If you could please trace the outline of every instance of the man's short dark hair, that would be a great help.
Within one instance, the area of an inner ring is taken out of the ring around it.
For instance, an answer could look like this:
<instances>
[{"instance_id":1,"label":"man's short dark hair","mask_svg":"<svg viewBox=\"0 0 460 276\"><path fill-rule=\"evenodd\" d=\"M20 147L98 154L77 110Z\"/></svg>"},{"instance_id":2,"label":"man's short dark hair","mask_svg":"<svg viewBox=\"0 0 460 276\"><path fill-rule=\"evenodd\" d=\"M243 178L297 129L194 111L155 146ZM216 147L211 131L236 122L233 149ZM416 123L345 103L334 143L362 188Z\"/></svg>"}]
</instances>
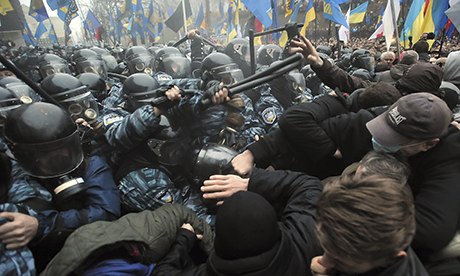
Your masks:
<instances>
[{"instance_id":1,"label":"man's short dark hair","mask_svg":"<svg viewBox=\"0 0 460 276\"><path fill-rule=\"evenodd\" d=\"M413 50L420 54L421 53L428 53L429 51L429 46L428 42L427 42L423 40L420 40L413 45Z\"/></svg>"},{"instance_id":2,"label":"man's short dark hair","mask_svg":"<svg viewBox=\"0 0 460 276\"><path fill-rule=\"evenodd\" d=\"M415 235L415 211L411 191L407 185L403 185L394 179L379 176L363 177L357 176L353 177L342 177L326 184L318 202L317 215L317 233L321 244L326 253L335 256L345 256L354 260L375 264L376 267L391 263L399 252L407 248Z\"/></svg>"}]
</instances>

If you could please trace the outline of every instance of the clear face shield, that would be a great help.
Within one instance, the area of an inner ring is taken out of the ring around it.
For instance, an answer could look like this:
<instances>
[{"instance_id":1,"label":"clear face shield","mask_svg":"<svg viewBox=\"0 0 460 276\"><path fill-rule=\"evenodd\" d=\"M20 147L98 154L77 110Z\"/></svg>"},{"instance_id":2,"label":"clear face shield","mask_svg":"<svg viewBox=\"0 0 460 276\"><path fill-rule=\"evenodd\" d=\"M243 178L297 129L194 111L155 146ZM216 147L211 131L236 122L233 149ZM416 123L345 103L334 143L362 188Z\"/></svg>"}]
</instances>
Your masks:
<instances>
[{"instance_id":1,"label":"clear face shield","mask_svg":"<svg viewBox=\"0 0 460 276\"><path fill-rule=\"evenodd\" d=\"M179 78L189 78L191 75L191 62L186 58L182 56L174 56L170 57L167 57L163 59L163 65L165 73L176 79Z\"/></svg>"},{"instance_id":2,"label":"clear face shield","mask_svg":"<svg viewBox=\"0 0 460 276\"><path fill-rule=\"evenodd\" d=\"M237 65L233 63L230 64L221 66L213 68L211 71L211 73L214 79L220 81L225 85L228 86L236 83L244 79L244 77L243 73L241 69L239 69Z\"/></svg>"},{"instance_id":3,"label":"clear face shield","mask_svg":"<svg viewBox=\"0 0 460 276\"><path fill-rule=\"evenodd\" d=\"M86 189L86 185L81 177L72 177L70 174L83 163L84 157L79 133L76 129L74 132L66 137L49 142L32 144L27 144L8 142L15 157L26 171L31 175L38 178L47 179L49 185L52 190L55 201L59 204L63 204L72 197Z\"/></svg>"}]
</instances>

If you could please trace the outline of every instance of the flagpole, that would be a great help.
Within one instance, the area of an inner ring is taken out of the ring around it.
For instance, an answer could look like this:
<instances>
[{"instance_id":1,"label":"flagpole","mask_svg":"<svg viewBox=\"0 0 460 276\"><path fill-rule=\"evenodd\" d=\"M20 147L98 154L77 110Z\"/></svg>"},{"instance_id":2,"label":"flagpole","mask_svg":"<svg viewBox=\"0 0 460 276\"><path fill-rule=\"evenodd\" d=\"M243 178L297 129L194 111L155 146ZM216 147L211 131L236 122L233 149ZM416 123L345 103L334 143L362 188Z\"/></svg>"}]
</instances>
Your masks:
<instances>
[{"instance_id":1,"label":"flagpole","mask_svg":"<svg viewBox=\"0 0 460 276\"><path fill-rule=\"evenodd\" d=\"M182 0L182 10L183 14L184 30L186 36L188 32L187 30L186 15L185 6L185 2L186 1Z\"/></svg>"},{"instance_id":2,"label":"flagpole","mask_svg":"<svg viewBox=\"0 0 460 276\"><path fill-rule=\"evenodd\" d=\"M400 52L399 34L397 23L397 19L395 15L395 8L393 0L389 0L391 5L392 18L395 30L396 39L397 55L397 56L399 60Z\"/></svg>"}]
</instances>

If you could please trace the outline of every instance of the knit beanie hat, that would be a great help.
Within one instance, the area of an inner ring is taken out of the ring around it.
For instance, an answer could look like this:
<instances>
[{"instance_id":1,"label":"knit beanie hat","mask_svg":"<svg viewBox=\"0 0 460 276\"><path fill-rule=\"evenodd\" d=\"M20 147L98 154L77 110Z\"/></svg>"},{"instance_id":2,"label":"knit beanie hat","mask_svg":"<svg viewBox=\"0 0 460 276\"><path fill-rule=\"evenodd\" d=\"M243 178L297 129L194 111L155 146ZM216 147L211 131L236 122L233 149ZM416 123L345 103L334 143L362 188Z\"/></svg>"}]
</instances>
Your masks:
<instances>
[{"instance_id":1,"label":"knit beanie hat","mask_svg":"<svg viewBox=\"0 0 460 276\"><path fill-rule=\"evenodd\" d=\"M270 203L260 195L249 191L239 192L226 199L217 212L215 231L216 236L214 241L215 253L220 258L229 260L256 256L269 250L275 246L280 239L280 232L277 220L276 212Z\"/></svg>"}]
</instances>

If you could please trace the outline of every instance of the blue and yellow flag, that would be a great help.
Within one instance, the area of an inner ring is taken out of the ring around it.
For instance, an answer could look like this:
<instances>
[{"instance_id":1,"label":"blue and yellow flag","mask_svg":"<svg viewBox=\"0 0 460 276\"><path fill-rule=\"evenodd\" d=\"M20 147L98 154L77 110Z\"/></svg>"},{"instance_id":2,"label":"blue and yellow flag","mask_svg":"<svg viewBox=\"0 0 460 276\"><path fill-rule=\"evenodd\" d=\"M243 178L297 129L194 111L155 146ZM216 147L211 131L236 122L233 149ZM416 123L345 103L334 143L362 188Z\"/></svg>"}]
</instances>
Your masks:
<instances>
[{"instance_id":1,"label":"blue and yellow flag","mask_svg":"<svg viewBox=\"0 0 460 276\"><path fill-rule=\"evenodd\" d=\"M303 35L307 34L306 33L306 28L308 27L309 23L315 20L316 18L316 14L314 6L313 0L308 0L308 4L306 8L306 12L304 24L300 32Z\"/></svg>"},{"instance_id":2,"label":"blue and yellow flag","mask_svg":"<svg viewBox=\"0 0 460 276\"><path fill-rule=\"evenodd\" d=\"M287 0L285 6L285 18L292 14L292 13L294 9L295 4L295 0Z\"/></svg>"},{"instance_id":3,"label":"blue and yellow flag","mask_svg":"<svg viewBox=\"0 0 460 276\"><path fill-rule=\"evenodd\" d=\"M38 25L34 36L36 40L39 40L43 34L47 32L48 31L43 22L40 22Z\"/></svg>"},{"instance_id":4,"label":"blue and yellow flag","mask_svg":"<svg viewBox=\"0 0 460 276\"><path fill-rule=\"evenodd\" d=\"M54 10L67 6L67 0L47 0L48 5L52 11L53 10Z\"/></svg>"},{"instance_id":5,"label":"blue and yellow flag","mask_svg":"<svg viewBox=\"0 0 460 276\"><path fill-rule=\"evenodd\" d=\"M44 0L31 0L30 2L29 15L35 18L36 21L41 22L49 18L45 7L43 1Z\"/></svg>"},{"instance_id":6,"label":"blue and yellow flag","mask_svg":"<svg viewBox=\"0 0 460 276\"><path fill-rule=\"evenodd\" d=\"M349 29L349 26L346 19L345 15L343 14L339 5L335 0L324 0L324 18L331 21L344 26Z\"/></svg>"},{"instance_id":7,"label":"blue and yellow flag","mask_svg":"<svg viewBox=\"0 0 460 276\"><path fill-rule=\"evenodd\" d=\"M363 22L367 9L369 3L368 1L358 6L352 10L350 12L349 22L350 24L354 24Z\"/></svg>"},{"instance_id":8,"label":"blue and yellow flag","mask_svg":"<svg viewBox=\"0 0 460 276\"><path fill-rule=\"evenodd\" d=\"M241 1L252 14L262 23L265 28L269 28L272 24L272 16L271 18L272 13L271 9L272 9L270 0L241 0Z\"/></svg>"},{"instance_id":9,"label":"blue and yellow flag","mask_svg":"<svg viewBox=\"0 0 460 276\"><path fill-rule=\"evenodd\" d=\"M289 23L295 23L298 15L298 13L303 2L299 1L296 6L290 18ZM286 31L283 31L283 32L279 40L279 45L283 48L286 44L288 40L288 36Z\"/></svg>"},{"instance_id":10,"label":"blue and yellow flag","mask_svg":"<svg viewBox=\"0 0 460 276\"><path fill-rule=\"evenodd\" d=\"M142 0L134 0L133 2L134 10L133 9L134 14L133 21L132 32L132 36L135 37L138 33L140 36L142 41L146 40L145 39L144 26L144 22L146 21L142 4ZM138 1L135 4L134 1Z\"/></svg>"}]
</instances>

